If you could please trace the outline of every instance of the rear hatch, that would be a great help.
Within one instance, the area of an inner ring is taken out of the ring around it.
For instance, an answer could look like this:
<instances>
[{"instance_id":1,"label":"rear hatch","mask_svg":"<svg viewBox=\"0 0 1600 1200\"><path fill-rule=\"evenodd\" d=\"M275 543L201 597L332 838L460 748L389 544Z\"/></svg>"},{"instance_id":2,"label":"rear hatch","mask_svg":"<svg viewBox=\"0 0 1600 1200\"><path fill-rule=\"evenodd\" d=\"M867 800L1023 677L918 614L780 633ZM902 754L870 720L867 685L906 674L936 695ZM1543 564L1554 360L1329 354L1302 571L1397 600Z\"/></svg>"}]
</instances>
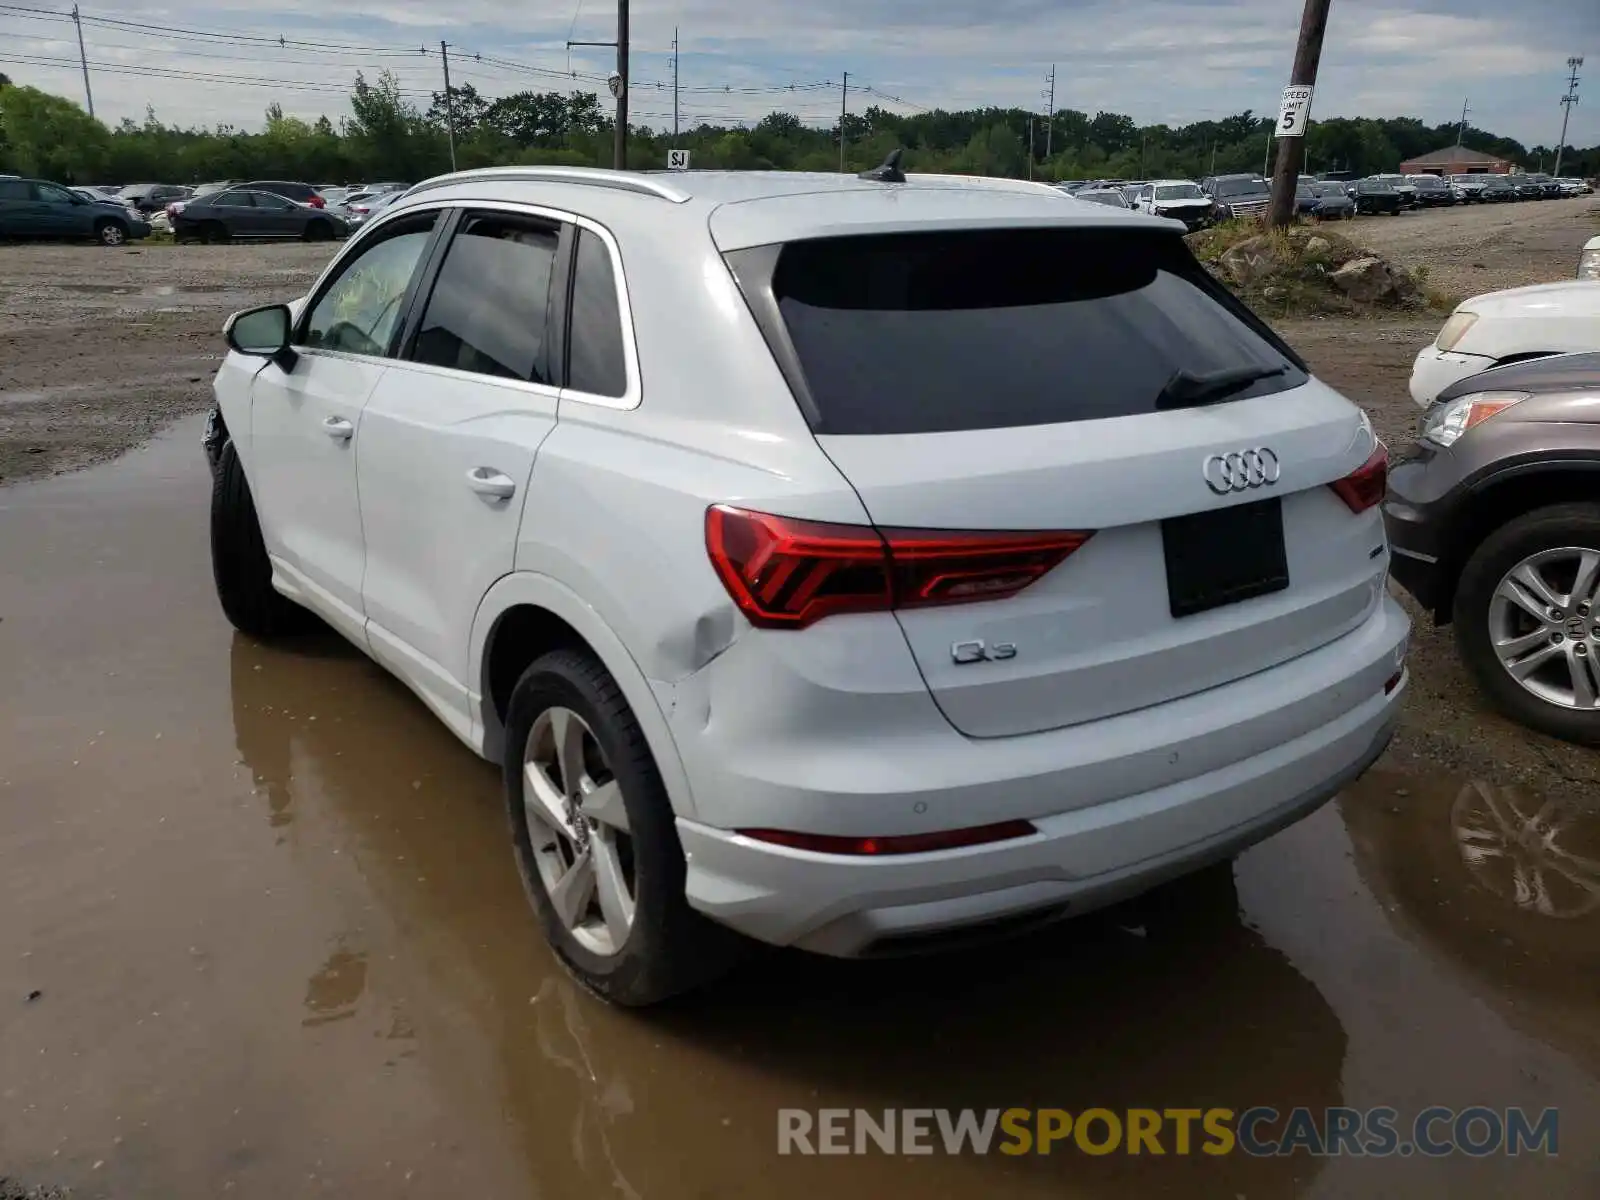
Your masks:
<instances>
[{"instance_id":1,"label":"rear hatch","mask_svg":"<svg viewBox=\"0 0 1600 1200\"><path fill-rule=\"evenodd\" d=\"M1381 450L1360 410L1310 377L1287 347L1205 275L1174 232L1123 225L891 234L791 242L778 254L769 285L781 323L777 350L820 444L851 483L892 548L897 530L1085 531L1091 536L1039 579L1003 598L896 608L896 619L935 699L954 727L973 737L1009 736L1057 728L1154 705L1262 671L1339 637L1359 625L1379 599L1386 564L1375 496L1331 488Z\"/></svg>"}]
</instances>

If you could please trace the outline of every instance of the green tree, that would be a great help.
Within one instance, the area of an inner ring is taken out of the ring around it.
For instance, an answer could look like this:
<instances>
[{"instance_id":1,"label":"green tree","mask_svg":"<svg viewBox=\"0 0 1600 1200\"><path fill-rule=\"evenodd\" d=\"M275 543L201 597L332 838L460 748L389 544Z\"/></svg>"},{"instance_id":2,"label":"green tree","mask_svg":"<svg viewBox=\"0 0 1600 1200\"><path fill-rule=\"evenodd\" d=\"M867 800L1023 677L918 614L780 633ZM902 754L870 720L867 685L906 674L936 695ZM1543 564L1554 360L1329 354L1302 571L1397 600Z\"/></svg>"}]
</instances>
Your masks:
<instances>
[{"instance_id":1,"label":"green tree","mask_svg":"<svg viewBox=\"0 0 1600 1200\"><path fill-rule=\"evenodd\" d=\"M72 102L28 86L8 86L0 92L0 154L4 155L3 164L15 173L59 180L67 183L88 182L104 169L111 136L104 126Z\"/></svg>"}]
</instances>

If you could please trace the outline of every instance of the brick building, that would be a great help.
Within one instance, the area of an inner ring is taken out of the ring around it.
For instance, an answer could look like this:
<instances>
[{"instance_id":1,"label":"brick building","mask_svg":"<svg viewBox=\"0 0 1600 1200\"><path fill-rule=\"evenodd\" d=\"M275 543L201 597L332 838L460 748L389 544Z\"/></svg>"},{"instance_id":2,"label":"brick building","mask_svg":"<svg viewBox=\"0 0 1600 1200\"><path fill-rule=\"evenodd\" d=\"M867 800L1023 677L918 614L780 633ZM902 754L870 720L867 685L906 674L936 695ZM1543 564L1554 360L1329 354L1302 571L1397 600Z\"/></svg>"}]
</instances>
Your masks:
<instances>
[{"instance_id":1,"label":"brick building","mask_svg":"<svg viewBox=\"0 0 1600 1200\"><path fill-rule=\"evenodd\" d=\"M1406 174L1431 174L1445 176L1456 174L1508 174L1514 169L1512 162L1462 146L1453 146L1425 154L1400 163L1400 172Z\"/></svg>"}]
</instances>

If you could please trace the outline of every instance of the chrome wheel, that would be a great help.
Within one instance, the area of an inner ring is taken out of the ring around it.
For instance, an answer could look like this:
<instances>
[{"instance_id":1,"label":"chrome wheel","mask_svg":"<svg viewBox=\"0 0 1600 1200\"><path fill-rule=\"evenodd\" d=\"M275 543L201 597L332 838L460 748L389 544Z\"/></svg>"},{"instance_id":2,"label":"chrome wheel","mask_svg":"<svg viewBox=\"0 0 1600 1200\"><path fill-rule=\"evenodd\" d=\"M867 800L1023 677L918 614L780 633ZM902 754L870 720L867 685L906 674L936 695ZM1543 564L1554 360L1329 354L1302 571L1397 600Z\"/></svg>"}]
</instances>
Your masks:
<instances>
[{"instance_id":1,"label":"chrome wheel","mask_svg":"<svg viewBox=\"0 0 1600 1200\"><path fill-rule=\"evenodd\" d=\"M101 240L104 245L115 247L124 244L125 236L121 227L114 223L103 226L101 233Z\"/></svg>"},{"instance_id":2,"label":"chrome wheel","mask_svg":"<svg viewBox=\"0 0 1600 1200\"><path fill-rule=\"evenodd\" d=\"M633 925L636 905L633 847L622 792L590 727L574 710L553 706L535 718L524 747L523 800L534 863L556 916L582 946L596 955L613 956L623 949Z\"/></svg>"},{"instance_id":3,"label":"chrome wheel","mask_svg":"<svg viewBox=\"0 0 1600 1200\"><path fill-rule=\"evenodd\" d=\"M1582 547L1559 547L1532 554L1506 573L1495 589L1488 608L1489 643L1504 670L1522 689L1544 702L1586 712L1600 710L1600 551Z\"/></svg>"},{"instance_id":4,"label":"chrome wheel","mask_svg":"<svg viewBox=\"0 0 1600 1200\"><path fill-rule=\"evenodd\" d=\"M1575 846L1600 847L1600 821L1578 809L1552 801L1536 805L1512 789L1473 783L1464 788L1454 805L1452 819L1457 846L1464 863L1483 886L1522 909L1553 918L1574 918L1600 909L1600 860L1576 853Z\"/></svg>"}]
</instances>

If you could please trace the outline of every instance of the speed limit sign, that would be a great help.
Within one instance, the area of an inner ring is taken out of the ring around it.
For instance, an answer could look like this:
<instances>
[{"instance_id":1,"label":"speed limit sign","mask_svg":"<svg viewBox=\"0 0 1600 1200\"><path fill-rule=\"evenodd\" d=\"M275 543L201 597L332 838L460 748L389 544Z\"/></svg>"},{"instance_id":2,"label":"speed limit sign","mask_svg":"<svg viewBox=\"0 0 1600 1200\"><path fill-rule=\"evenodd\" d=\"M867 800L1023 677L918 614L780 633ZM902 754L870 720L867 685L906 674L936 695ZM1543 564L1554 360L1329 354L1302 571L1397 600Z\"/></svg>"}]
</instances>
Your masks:
<instances>
[{"instance_id":1,"label":"speed limit sign","mask_svg":"<svg viewBox=\"0 0 1600 1200\"><path fill-rule=\"evenodd\" d=\"M690 152L686 150L669 150L667 158L667 165L669 170L678 171L687 171L690 166Z\"/></svg>"},{"instance_id":2,"label":"speed limit sign","mask_svg":"<svg viewBox=\"0 0 1600 1200\"><path fill-rule=\"evenodd\" d=\"M1311 85L1292 85L1284 89L1280 111L1274 135L1279 138L1304 136L1308 124L1313 90Z\"/></svg>"}]
</instances>

